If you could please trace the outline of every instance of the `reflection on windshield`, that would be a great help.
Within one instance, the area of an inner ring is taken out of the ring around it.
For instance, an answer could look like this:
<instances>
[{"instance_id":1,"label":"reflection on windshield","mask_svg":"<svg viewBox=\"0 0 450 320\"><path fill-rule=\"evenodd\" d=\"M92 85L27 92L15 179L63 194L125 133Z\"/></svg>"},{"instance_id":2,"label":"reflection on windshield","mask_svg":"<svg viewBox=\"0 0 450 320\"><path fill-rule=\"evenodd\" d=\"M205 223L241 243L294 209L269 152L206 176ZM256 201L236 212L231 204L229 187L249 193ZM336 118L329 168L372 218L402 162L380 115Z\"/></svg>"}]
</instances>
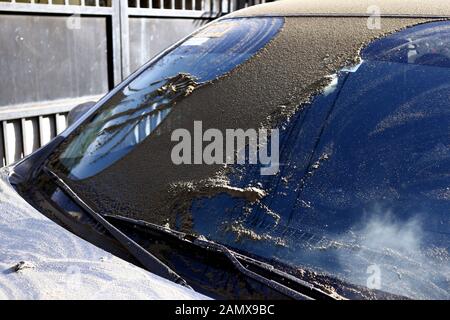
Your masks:
<instances>
[{"instance_id":1,"label":"reflection on windshield","mask_svg":"<svg viewBox=\"0 0 450 320\"><path fill-rule=\"evenodd\" d=\"M76 140L68 146L62 155L65 166L73 168L71 175L78 178L85 172L97 172L102 170L106 163L111 163L119 159L132 148L143 140L153 132L170 111L172 106L180 99L189 96L198 85L190 75L180 74L174 77L153 83L144 90L140 90L128 97L123 97L120 104L116 107L99 114L91 124L82 130Z\"/></svg>"},{"instance_id":2,"label":"reflection on windshield","mask_svg":"<svg viewBox=\"0 0 450 320\"><path fill-rule=\"evenodd\" d=\"M90 122L79 127L72 140L66 143L66 149L61 154L59 164L71 179L76 180L86 179L102 171L127 154L138 144L148 137L167 116L177 101L190 95L198 85L211 81L227 73L250 58L268 43L283 25L283 18L243 18L219 21L198 32L155 62L146 70L101 107Z\"/></svg>"}]
</instances>

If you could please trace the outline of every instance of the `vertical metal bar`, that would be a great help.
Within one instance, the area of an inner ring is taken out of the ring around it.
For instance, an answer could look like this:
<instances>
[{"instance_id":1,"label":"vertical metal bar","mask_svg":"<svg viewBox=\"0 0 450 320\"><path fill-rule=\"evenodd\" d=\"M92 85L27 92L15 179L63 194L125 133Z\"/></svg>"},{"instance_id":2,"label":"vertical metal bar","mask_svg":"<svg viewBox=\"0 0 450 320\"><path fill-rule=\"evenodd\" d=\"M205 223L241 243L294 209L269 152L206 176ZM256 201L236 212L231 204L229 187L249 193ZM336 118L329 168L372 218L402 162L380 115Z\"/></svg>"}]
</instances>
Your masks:
<instances>
[{"instance_id":1,"label":"vertical metal bar","mask_svg":"<svg viewBox=\"0 0 450 320\"><path fill-rule=\"evenodd\" d=\"M44 129L43 116L39 116L38 118L38 122L39 140L39 146L41 147L43 146L45 142L44 131L43 131Z\"/></svg>"},{"instance_id":2,"label":"vertical metal bar","mask_svg":"<svg viewBox=\"0 0 450 320\"><path fill-rule=\"evenodd\" d=\"M120 1L120 19L121 39L122 61L122 80L127 77L130 73L130 54L129 31L129 26L128 5L128 1Z\"/></svg>"},{"instance_id":3,"label":"vertical metal bar","mask_svg":"<svg viewBox=\"0 0 450 320\"><path fill-rule=\"evenodd\" d=\"M61 117L64 117L59 113L55 115L56 127L56 134L59 135L63 130L64 132L65 127L62 125L61 121Z\"/></svg>"},{"instance_id":4,"label":"vertical metal bar","mask_svg":"<svg viewBox=\"0 0 450 320\"><path fill-rule=\"evenodd\" d=\"M28 144L26 125L26 120L27 119L23 118L21 120L21 127L22 143L22 147L23 155L25 156L29 154L27 148Z\"/></svg>"},{"instance_id":5,"label":"vertical metal bar","mask_svg":"<svg viewBox=\"0 0 450 320\"><path fill-rule=\"evenodd\" d=\"M15 153L14 162L18 161L24 157L24 146L21 137L23 134L20 120L16 121L14 126L15 144Z\"/></svg>"},{"instance_id":6,"label":"vertical metal bar","mask_svg":"<svg viewBox=\"0 0 450 320\"><path fill-rule=\"evenodd\" d=\"M2 123L2 127L4 143L4 149L5 165L9 165L10 153L8 140L7 125L7 121L3 121Z\"/></svg>"},{"instance_id":7,"label":"vertical metal bar","mask_svg":"<svg viewBox=\"0 0 450 320\"><path fill-rule=\"evenodd\" d=\"M122 42L121 37L122 39L121 30L120 3L121 1L112 1L112 11L113 9L111 20L112 44L113 52L112 57L114 85L119 84L122 80L122 73L123 75L122 66L122 51L121 46Z\"/></svg>"},{"instance_id":8,"label":"vertical metal bar","mask_svg":"<svg viewBox=\"0 0 450 320\"><path fill-rule=\"evenodd\" d=\"M203 3L202 10L206 12L211 12L212 10L211 4L212 0L204 0Z\"/></svg>"},{"instance_id":9,"label":"vertical metal bar","mask_svg":"<svg viewBox=\"0 0 450 320\"><path fill-rule=\"evenodd\" d=\"M40 116L39 119L39 127L41 143L41 146L46 144L50 142L55 136L56 131L55 128L54 116L52 115L47 115L45 116Z\"/></svg>"},{"instance_id":10,"label":"vertical metal bar","mask_svg":"<svg viewBox=\"0 0 450 320\"><path fill-rule=\"evenodd\" d=\"M0 128L0 164L2 167L6 165L6 155L5 138L4 136L3 129ZM0 127L3 127L3 122L0 122Z\"/></svg>"},{"instance_id":11,"label":"vertical metal bar","mask_svg":"<svg viewBox=\"0 0 450 320\"><path fill-rule=\"evenodd\" d=\"M16 120L10 121L4 121L2 126L3 128L3 133L5 141L5 146L6 164L9 165L13 163L23 157L23 149L21 135L21 130L20 121Z\"/></svg>"}]
</instances>

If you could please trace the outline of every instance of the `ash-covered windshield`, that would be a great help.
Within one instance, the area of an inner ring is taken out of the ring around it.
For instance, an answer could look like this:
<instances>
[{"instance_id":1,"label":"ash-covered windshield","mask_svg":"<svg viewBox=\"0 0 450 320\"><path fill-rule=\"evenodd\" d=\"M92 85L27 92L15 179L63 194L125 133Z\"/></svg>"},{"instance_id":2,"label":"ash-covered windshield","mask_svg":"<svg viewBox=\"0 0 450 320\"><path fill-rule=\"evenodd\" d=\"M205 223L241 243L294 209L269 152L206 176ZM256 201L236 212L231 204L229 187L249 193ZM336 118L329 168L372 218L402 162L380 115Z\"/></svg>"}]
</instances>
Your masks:
<instances>
[{"instance_id":1,"label":"ash-covered windshield","mask_svg":"<svg viewBox=\"0 0 450 320\"><path fill-rule=\"evenodd\" d=\"M365 18L342 18L288 17L280 32L259 52L225 76L196 88L187 97L177 101L177 105L155 131L132 151L97 174L85 179L59 157L75 137L70 137L52 159L51 165L88 204L100 213L127 216L202 236L261 259L292 266L300 277L313 269L317 284L327 291L341 290L319 281L321 275L327 275L357 286L367 299L377 297L376 292L382 291L413 298L449 298L450 129L450 70L443 59L435 59L429 54L445 55L441 43L449 43L448 22L425 23L424 19L384 19L380 30L368 30ZM261 177L261 165L174 164L170 156L175 144L170 138L175 129L184 128L195 136L195 123L200 122L205 130L279 128L279 173ZM187 88L193 79L182 76L167 81L179 80ZM361 46L381 36L368 47L359 55ZM421 43L424 31L428 40Z\"/></svg>"}]
</instances>

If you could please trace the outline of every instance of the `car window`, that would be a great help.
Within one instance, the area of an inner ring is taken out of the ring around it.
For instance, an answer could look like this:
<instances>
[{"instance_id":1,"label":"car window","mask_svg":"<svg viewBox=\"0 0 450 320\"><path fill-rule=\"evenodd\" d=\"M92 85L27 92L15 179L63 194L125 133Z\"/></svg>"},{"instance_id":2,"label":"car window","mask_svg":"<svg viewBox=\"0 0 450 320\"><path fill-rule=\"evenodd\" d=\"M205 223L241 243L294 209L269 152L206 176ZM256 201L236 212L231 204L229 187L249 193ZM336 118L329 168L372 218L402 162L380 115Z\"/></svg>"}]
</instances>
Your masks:
<instances>
[{"instance_id":1,"label":"car window","mask_svg":"<svg viewBox=\"0 0 450 320\"><path fill-rule=\"evenodd\" d=\"M72 180L85 179L102 171L127 154L138 144L148 137L169 114L173 105L188 96L198 87L231 71L254 55L275 36L283 24L283 18L243 18L241 19L223 20L215 23L196 33L166 54L152 63L145 71L101 107L90 121L79 128L71 141L60 156L60 165L63 166Z\"/></svg>"},{"instance_id":2,"label":"car window","mask_svg":"<svg viewBox=\"0 0 450 320\"><path fill-rule=\"evenodd\" d=\"M438 22L410 28L374 42L363 51L361 65L339 72L335 82L291 120L280 133L280 175L261 178L258 167L244 166L232 180L232 185L243 187L258 185L269 193L261 202L252 204L225 194L196 200L191 210L196 231L211 239L259 256L302 268L308 268L338 277L354 284L414 298L448 298L450 210L450 70L446 62L448 54L446 49L450 44L450 23ZM416 50L414 60L410 50L414 45Z\"/></svg>"}]
</instances>

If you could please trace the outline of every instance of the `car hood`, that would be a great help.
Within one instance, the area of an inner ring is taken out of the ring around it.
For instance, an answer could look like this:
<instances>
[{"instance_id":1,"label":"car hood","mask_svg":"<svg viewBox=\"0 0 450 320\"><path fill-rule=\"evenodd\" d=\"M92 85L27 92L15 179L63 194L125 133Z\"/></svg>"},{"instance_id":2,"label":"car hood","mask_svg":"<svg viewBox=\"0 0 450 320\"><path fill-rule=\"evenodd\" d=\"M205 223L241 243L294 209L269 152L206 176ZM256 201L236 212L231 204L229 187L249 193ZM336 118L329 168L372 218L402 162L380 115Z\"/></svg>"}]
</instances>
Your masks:
<instances>
[{"instance_id":1,"label":"car hood","mask_svg":"<svg viewBox=\"0 0 450 320\"><path fill-rule=\"evenodd\" d=\"M4 167L0 172L0 299L201 299L206 297L202 295L161 278L129 263L83 240L50 220L36 210L17 194L8 181L8 170Z\"/></svg>"}]
</instances>

